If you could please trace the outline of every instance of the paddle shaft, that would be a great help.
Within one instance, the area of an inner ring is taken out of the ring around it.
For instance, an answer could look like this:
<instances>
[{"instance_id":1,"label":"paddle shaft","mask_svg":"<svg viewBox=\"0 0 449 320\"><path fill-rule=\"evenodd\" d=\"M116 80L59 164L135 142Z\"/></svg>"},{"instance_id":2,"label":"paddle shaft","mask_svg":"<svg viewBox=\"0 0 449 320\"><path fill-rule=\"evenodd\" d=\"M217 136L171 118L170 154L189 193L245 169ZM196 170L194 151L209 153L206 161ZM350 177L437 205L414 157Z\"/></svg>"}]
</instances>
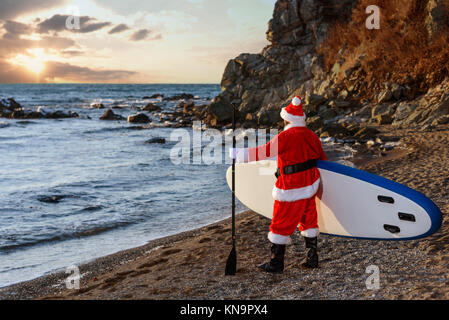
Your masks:
<instances>
[{"instance_id":1,"label":"paddle shaft","mask_svg":"<svg viewBox=\"0 0 449 320\"><path fill-rule=\"evenodd\" d=\"M236 236L235 219L235 169L236 161L234 157L232 165L232 233L233 247L235 247ZM235 107L233 104L232 128L233 127L233 147L235 150L236 146L236 141L235 132L236 128L235 117Z\"/></svg>"},{"instance_id":2,"label":"paddle shaft","mask_svg":"<svg viewBox=\"0 0 449 320\"><path fill-rule=\"evenodd\" d=\"M235 164L237 160L233 159L232 168L232 249L226 262L225 275L235 275L237 270L237 265L236 242L236 238L235 215ZM233 110L232 118L232 122L233 132L232 131L233 139L233 147L235 150L236 146L235 127L236 127L235 120L235 106L236 105L232 104Z\"/></svg>"}]
</instances>

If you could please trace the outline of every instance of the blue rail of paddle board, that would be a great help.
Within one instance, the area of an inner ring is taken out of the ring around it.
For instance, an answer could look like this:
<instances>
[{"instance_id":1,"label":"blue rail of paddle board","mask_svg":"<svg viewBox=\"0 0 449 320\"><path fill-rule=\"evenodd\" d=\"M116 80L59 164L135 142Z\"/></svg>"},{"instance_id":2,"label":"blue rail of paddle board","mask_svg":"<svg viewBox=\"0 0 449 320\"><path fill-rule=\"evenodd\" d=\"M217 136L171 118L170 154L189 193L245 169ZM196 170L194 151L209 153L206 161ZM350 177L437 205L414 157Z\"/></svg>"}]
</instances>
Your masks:
<instances>
[{"instance_id":1,"label":"blue rail of paddle board","mask_svg":"<svg viewBox=\"0 0 449 320\"><path fill-rule=\"evenodd\" d=\"M387 179L370 173L336 163L327 161L318 161L318 168L355 178L369 183L389 190L405 197L422 207L428 214L431 220L431 228L425 234L410 238L386 239L339 236L339 237L371 240L402 241L415 240L430 236L440 229L442 222L442 215L440 209L428 197L417 191L393 181Z\"/></svg>"}]
</instances>

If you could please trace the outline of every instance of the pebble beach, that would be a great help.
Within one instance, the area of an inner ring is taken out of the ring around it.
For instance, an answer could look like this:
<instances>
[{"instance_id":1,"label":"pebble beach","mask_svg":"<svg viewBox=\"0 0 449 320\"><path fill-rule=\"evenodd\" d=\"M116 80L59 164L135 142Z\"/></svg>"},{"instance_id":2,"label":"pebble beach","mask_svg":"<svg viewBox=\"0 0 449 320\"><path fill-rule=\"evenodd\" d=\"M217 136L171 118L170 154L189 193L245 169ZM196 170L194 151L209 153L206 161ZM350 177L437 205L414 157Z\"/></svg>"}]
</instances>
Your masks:
<instances>
[{"instance_id":1,"label":"pebble beach","mask_svg":"<svg viewBox=\"0 0 449 320\"><path fill-rule=\"evenodd\" d=\"M305 256L305 245L298 231L292 238L294 243L286 249L286 269L282 275L272 275L260 272L256 266L269 259L269 244L267 234L270 221L250 211L237 215L237 246L238 268L236 276L228 277L224 276L224 266L231 247L231 224L229 219L195 230L152 241L145 245L94 260L79 267L81 275L80 289L66 289L65 279L69 276L63 271L0 289L0 299L74 300L139 300L143 299L160 300L184 299L191 300L227 299L300 300L348 300L383 299L394 300L449 299L449 279L446 272L449 264L449 242L447 213L449 209L448 191L449 179L447 168L449 164L449 127L445 124L430 132L414 130L398 130L384 126L385 135L399 137L402 147L380 157L368 158L357 164L359 168L403 184L423 193L435 202L442 212L444 219L442 228L435 234L425 239L402 242L390 242L347 239L320 235L319 242L320 268L310 271L299 267ZM379 290L366 285L373 266L379 267Z\"/></svg>"}]
</instances>

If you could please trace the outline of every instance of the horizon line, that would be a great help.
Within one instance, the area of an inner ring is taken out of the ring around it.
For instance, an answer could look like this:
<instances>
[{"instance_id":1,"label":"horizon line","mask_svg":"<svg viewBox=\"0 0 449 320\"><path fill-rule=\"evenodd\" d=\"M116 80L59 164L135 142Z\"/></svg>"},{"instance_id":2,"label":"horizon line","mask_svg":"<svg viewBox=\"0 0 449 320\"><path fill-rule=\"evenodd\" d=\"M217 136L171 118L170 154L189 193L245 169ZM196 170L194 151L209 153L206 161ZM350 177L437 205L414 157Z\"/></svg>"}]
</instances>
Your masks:
<instances>
[{"instance_id":1,"label":"horizon line","mask_svg":"<svg viewBox=\"0 0 449 320\"><path fill-rule=\"evenodd\" d=\"M196 83L143 83L109 83L105 82L105 83L100 82L84 83L85 82L80 83L76 82L59 83L29 83L26 82L22 83L0 83L0 85L45 85L49 84L54 85L220 85L220 83L200 83L202 82Z\"/></svg>"}]
</instances>

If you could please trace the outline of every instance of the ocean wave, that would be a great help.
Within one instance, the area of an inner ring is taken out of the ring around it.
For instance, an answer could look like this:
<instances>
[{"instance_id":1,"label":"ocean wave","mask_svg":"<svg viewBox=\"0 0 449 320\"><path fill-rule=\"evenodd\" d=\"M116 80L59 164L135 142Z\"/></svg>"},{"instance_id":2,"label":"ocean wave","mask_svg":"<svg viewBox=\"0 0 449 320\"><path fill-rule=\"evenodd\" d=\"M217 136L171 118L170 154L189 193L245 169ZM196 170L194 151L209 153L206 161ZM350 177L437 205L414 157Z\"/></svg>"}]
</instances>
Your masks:
<instances>
[{"instance_id":1,"label":"ocean wave","mask_svg":"<svg viewBox=\"0 0 449 320\"><path fill-rule=\"evenodd\" d=\"M12 272L11 271L23 270L29 268L31 268L39 266L39 264L31 264L29 265L25 265L17 267L16 266L10 267L0 271L0 275L2 273Z\"/></svg>"},{"instance_id":2,"label":"ocean wave","mask_svg":"<svg viewBox=\"0 0 449 320\"><path fill-rule=\"evenodd\" d=\"M37 122L33 121L26 120L22 120L20 121L16 121L15 123L22 126L33 124L37 124Z\"/></svg>"},{"instance_id":3,"label":"ocean wave","mask_svg":"<svg viewBox=\"0 0 449 320\"><path fill-rule=\"evenodd\" d=\"M119 127L115 127L109 128L111 127L102 128L94 130L92 130L84 131L83 134L95 134L106 133L123 131L134 130L146 130L153 129L153 127L151 126L121 126Z\"/></svg>"},{"instance_id":4,"label":"ocean wave","mask_svg":"<svg viewBox=\"0 0 449 320\"><path fill-rule=\"evenodd\" d=\"M104 209L104 207L100 205L95 205L97 206L89 206L82 209L78 211L79 213L86 212L91 212L98 211Z\"/></svg>"},{"instance_id":5,"label":"ocean wave","mask_svg":"<svg viewBox=\"0 0 449 320\"><path fill-rule=\"evenodd\" d=\"M40 202L45 203L54 204L58 203L63 200L67 198L79 198L79 196L68 194L70 195L57 194L55 195L43 195L37 196L37 200Z\"/></svg>"},{"instance_id":6,"label":"ocean wave","mask_svg":"<svg viewBox=\"0 0 449 320\"><path fill-rule=\"evenodd\" d=\"M59 234L47 235L42 235L33 239L27 239L20 237L22 241L15 243L0 245L0 252L9 252L26 247L30 247L47 243L83 238L94 236L110 231L137 223L134 221L120 221L116 222L111 222L113 223L98 226L94 226L81 230L76 230L72 232L67 231ZM14 236L10 235L6 239L10 240L14 240Z\"/></svg>"},{"instance_id":7,"label":"ocean wave","mask_svg":"<svg viewBox=\"0 0 449 320\"><path fill-rule=\"evenodd\" d=\"M93 134L104 133L115 132L120 131L129 130L131 129L127 126L121 126L123 127L104 128L93 130L84 131L83 134Z\"/></svg>"},{"instance_id":8,"label":"ocean wave","mask_svg":"<svg viewBox=\"0 0 449 320\"><path fill-rule=\"evenodd\" d=\"M72 103L87 103L89 100L85 98L79 97L67 97L64 95L61 96L63 97L54 99L50 98L45 99L38 99L24 100L23 103L30 106L42 106L48 108L52 108L52 107L57 105L59 106L63 106Z\"/></svg>"},{"instance_id":9,"label":"ocean wave","mask_svg":"<svg viewBox=\"0 0 449 320\"><path fill-rule=\"evenodd\" d=\"M57 213L42 213L39 218L47 218L45 219L53 218L68 217L72 218L76 215L80 215L84 213L92 213L104 209L104 207L99 205L95 206L88 206L84 208L74 211L70 211L69 213L65 212L58 211Z\"/></svg>"},{"instance_id":10,"label":"ocean wave","mask_svg":"<svg viewBox=\"0 0 449 320\"><path fill-rule=\"evenodd\" d=\"M83 103L87 103L89 101L86 99L79 98L75 97L72 97L74 98L69 98L64 102L73 103L79 102Z\"/></svg>"}]
</instances>

